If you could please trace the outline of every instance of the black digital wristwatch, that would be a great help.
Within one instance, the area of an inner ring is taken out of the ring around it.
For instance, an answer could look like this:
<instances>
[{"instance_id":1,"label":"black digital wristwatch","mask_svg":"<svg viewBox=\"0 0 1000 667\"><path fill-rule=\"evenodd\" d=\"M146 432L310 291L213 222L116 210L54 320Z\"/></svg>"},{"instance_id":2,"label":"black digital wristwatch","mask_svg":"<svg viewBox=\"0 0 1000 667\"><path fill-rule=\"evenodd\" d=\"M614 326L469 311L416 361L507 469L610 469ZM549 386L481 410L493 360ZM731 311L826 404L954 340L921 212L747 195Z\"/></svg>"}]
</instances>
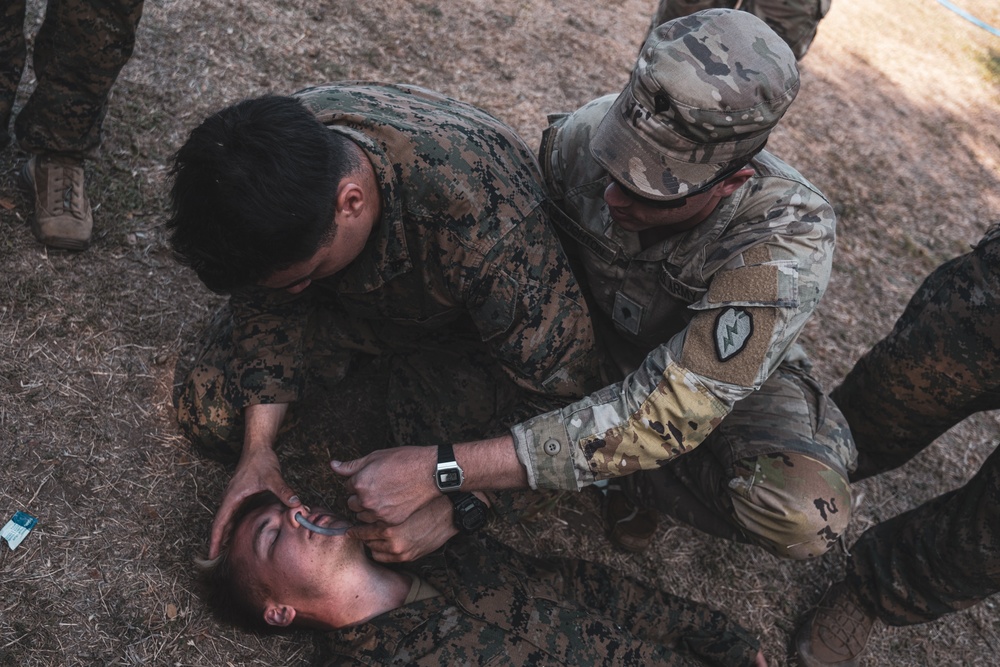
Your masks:
<instances>
[{"instance_id":1,"label":"black digital wristwatch","mask_svg":"<svg viewBox=\"0 0 1000 667\"><path fill-rule=\"evenodd\" d=\"M462 469L458 464L455 458L452 445L448 444L438 446L438 461L435 472L435 482L439 490L444 493L450 493L459 490L464 480L464 473Z\"/></svg>"},{"instance_id":2,"label":"black digital wristwatch","mask_svg":"<svg viewBox=\"0 0 1000 667\"><path fill-rule=\"evenodd\" d=\"M487 522L489 515L489 507L474 494L467 492L460 492L449 495L454 507L453 519L455 525L462 533L472 533L483 527Z\"/></svg>"}]
</instances>

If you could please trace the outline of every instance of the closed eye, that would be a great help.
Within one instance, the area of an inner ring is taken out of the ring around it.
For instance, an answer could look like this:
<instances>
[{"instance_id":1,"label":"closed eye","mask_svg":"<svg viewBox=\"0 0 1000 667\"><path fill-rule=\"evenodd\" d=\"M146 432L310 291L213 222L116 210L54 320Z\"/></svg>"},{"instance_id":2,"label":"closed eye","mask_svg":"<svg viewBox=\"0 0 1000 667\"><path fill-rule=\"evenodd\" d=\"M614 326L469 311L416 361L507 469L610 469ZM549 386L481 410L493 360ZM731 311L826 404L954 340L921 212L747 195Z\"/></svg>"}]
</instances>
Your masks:
<instances>
[{"instance_id":1,"label":"closed eye","mask_svg":"<svg viewBox=\"0 0 1000 667\"><path fill-rule=\"evenodd\" d=\"M271 558L276 543L282 529L279 521L279 525L277 529L273 531L273 536L270 542L268 549L268 557Z\"/></svg>"}]
</instances>

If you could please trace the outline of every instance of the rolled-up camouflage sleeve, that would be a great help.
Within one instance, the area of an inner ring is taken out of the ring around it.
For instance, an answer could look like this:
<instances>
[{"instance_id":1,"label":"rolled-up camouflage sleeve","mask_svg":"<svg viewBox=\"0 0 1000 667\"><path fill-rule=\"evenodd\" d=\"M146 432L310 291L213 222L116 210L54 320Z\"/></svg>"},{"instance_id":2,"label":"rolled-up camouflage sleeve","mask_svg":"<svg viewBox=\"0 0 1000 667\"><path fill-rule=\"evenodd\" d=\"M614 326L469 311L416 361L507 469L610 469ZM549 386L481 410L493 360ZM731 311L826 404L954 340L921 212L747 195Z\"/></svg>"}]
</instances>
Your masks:
<instances>
[{"instance_id":1,"label":"rolled-up camouflage sleeve","mask_svg":"<svg viewBox=\"0 0 1000 667\"><path fill-rule=\"evenodd\" d=\"M815 191L802 187L789 194L785 183L786 193L778 197L771 213L747 211L751 220L766 220L771 235L740 253L713 276L706 295L688 308L697 312L686 328L650 352L641 365L621 383L607 387L575 403L512 427L517 452L533 488L578 489L597 480L654 468L696 447L716 428L737 401L755 391L788 356L792 346L825 291L829 279L835 240L835 216L829 203ZM759 228L749 223L748 233L759 234Z\"/></svg>"},{"instance_id":2,"label":"rolled-up camouflage sleeve","mask_svg":"<svg viewBox=\"0 0 1000 667\"><path fill-rule=\"evenodd\" d=\"M225 389L226 397L236 409L242 409L250 405L292 402L299 399L305 380L304 357L304 342L311 301L307 295L291 295L283 291L252 288L234 293L230 298L230 305L233 315L233 356L227 369Z\"/></svg>"},{"instance_id":3,"label":"rolled-up camouflage sleeve","mask_svg":"<svg viewBox=\"0 0 1000 667\"><path fill-rule=\"evenodd\" d=\"M513 228L485 256L470 304L473 319L501 366L518 386L545 397L576 399L600 385L593 330L587 305L554 232L548 223L543 207L539 207Z\"/></svg>"}]
</instances>

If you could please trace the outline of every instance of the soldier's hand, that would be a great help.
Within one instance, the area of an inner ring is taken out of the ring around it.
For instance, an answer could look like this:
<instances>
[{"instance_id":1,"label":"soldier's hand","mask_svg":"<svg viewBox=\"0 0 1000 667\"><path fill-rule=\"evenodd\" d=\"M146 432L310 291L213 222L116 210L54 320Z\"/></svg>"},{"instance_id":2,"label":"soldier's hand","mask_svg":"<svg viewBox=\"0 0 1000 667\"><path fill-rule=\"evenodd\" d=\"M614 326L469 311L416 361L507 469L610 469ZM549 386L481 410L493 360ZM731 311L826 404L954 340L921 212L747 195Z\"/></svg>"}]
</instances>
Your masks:
<instances>
[{"instance_id":1,"label":"soldier's hand","mask_svg":"<svg viewBox=\"0 0 1000 667\"><path fill-rule=\"evenodd\" d=\"M441 495L415 512L402 524L391 526L384 523L360 524L351 528L347 533L352 537L363 540L369 548L374 559L381 562L403 562L415 560L437 549L458 532L453 520L453 508L449 499Z\"/></svg>"},{"instance_id":2,"label":"soldier's hand","mask_svg":"<svg viewBox=\"0 0 1000 667\"><path fill-rule=\"evenodd\" d=\"M437 447L400 447L376 451L361 458L346 462L331 461L331 467L337 474L347 477L346 488L349 495L347 505L349 509L357 514L358 520L368 523L381 522L390 525L399 525L419 509L441 495L434 481L434 473L437 463Z\"/></svg>"},{"instance_id":3,"label":"soldier's hand","mask_svg":"<svg viewBox=\"0 0 1000 667\"><path fill-rule=\"evenodd\" d=\"M289 507L296 507L302 505L293 489L287 485L282 476L280 465L276 454L272 448L261 448L253 451L245 451L223 495L221 503L213 522L209 552L209 559L218 556L225 535L232 517L245 499L250 496L263 491L270 491Z\"/></svg>"}]
</instances>

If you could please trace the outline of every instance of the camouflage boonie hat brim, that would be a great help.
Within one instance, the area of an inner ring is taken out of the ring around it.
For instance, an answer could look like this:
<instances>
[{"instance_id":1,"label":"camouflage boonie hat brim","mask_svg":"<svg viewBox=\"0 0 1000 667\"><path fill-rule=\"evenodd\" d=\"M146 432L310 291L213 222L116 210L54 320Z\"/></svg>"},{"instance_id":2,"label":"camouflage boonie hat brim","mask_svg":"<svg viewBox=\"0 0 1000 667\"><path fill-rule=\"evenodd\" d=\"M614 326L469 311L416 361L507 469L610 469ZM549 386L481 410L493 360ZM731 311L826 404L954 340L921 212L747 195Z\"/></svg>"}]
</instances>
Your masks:
<instances>
[{"instance_id":1,"label":"camouflage boonie hat brim","mask_svg":"<svg viewBox=\"0 0 1000 667\"><path fill-rule=\"evenodd\" d=\"M615 178L651 199L670 200L699 189L736 162L747 160L764 146L769 133L793 101L800 85L795 57L783 40L758 18L744 11L713 8L671 21L656 28L644 44L630 80L597 129L589 147L595 159Z\"/></svg>"}]
</instances>

